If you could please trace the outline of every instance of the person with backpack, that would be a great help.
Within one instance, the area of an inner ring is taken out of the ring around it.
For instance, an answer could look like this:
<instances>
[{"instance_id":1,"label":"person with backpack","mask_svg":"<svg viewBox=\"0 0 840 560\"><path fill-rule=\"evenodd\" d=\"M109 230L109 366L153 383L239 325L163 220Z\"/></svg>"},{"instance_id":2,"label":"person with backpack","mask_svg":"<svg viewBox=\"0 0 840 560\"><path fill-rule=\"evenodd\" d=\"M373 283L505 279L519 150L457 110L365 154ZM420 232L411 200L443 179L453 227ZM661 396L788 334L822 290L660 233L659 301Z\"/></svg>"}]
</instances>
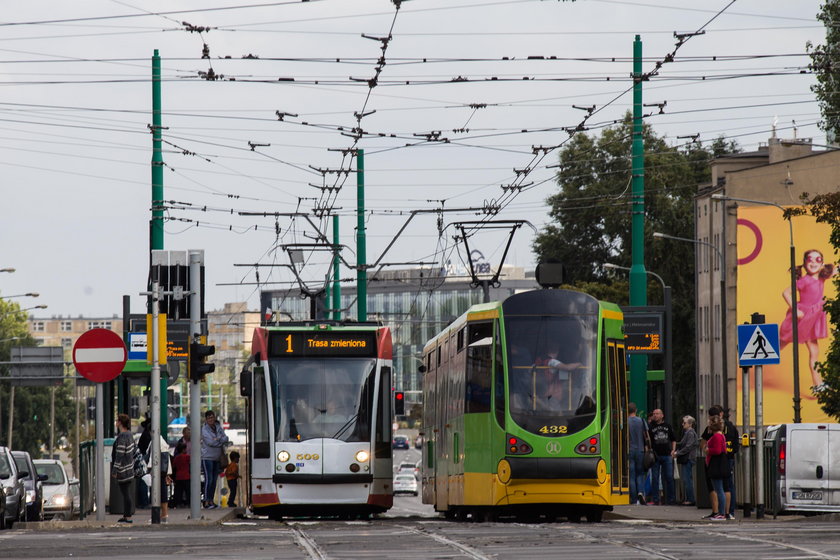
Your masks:
<instances>
[{"instance_id":1,"label":"person with backpack","mask_svg":"<svg viewBox=\"0 0 840 560\"><path fill-rule=\"evenodd\" d=\"M732 423L725 419L725 410L719 405L714 405L709 408L709 425L714 417L720 417L722 424L722 432L726 445L726 454L730 473L726 482L724 491L726 503L723 510L728 519L734 519L736 502L734 478L735 468L735 457L740 447L738 430ZM716 507L717 496L712 486L712 482L707 471L706 476L706 482L714 512ZM701 452L704 452L712 433L708 425L700 438ZM709 518L714 514L709 514Z\"/></svg>"},{"instance_id":2,"label":"person with backpack","mask_svg":"<svg viewBox=\"0 0 840 560\"><path fill-rule=\"evenodd\" d=\"M729 519L726 509L727 503L725 493L728 489L728 483L730 474L729 463L726 453L726 441L723 435L724 422L721 415L713 415L710 419L708 428L711 435L706 446L706 456L705 460L708 477L711 482L713 490L717 497L715 506L711 515L706 518L716 521Z\"/></svg>"},{"instance_id":3,"label":"person with backpack","mask_svg":"<svg viewBox=\"0 0 840 560\"><path fill-rule=\"evenodd\" d=\"M121 523L132 523L132 504L130 492L130 484L135 477L134 466L137 447L131 432L131 420L127 414L119 414L116 423L118 435L114 442L112 449L111 468L111 476L118 483L123 502L123 516L117 521Z\"/></svg>"}]
</instances>

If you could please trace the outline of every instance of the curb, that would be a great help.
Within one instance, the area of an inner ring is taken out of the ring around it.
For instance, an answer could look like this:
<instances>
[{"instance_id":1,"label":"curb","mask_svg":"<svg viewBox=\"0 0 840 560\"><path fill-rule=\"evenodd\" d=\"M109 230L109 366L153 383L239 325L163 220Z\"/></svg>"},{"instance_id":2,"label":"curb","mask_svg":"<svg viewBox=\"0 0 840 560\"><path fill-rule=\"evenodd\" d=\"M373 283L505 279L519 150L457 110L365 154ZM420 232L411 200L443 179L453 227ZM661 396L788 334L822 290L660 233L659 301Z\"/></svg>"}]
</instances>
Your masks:
<instances>
[{"instance_id":1,"label":"curb","mask_svg":"<svg viewBox=\"0 0 840 560\"><path fill-rule=\"evenodd\" d=\"M95 529L129 529L133 527L156 528L161 528L187 526L212 526L221 524L244 514L244 508L231 508L224 511L221 516L209 518L204 513L199 520L183 519L173 520L170 513L169 523L152 526L148 519L134 519L135 523L129 525L117 523L118 515L106 516L113 518L102 521L95 520L95 514L91 514L88 518L83 520L61 521L54 520L39 522L16 522L11 530L40 531L45 531Z\"/></svg>"}]
</instances>

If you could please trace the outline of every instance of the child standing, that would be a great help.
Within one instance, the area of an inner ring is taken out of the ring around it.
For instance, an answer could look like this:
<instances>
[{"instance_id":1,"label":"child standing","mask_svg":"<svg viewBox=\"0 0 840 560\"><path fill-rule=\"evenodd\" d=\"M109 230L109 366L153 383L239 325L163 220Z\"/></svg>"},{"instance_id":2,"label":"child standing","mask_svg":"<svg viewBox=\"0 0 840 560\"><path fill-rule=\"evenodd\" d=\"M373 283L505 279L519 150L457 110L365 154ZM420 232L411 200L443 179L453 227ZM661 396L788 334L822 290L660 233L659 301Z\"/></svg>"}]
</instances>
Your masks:
<instances>
[{"instance_id":1,"label":"child standing","mask_svg":"<svg viewBox=\"0 0 840 560\"><path fill-rule=\"evenodd\" d=\"M797 294L792 294L790 287L786 288L782 295L789 308L780 328L780 344L781 348L792 342L805 344L809 353L809 364L813 382L812 391L821 392L826 388L816 367L819 356L818 340L828 336L826 313L823 308L824 302L824 282L838 273L834 265L824 262L823 254L817 250L809 250L804 253L803 264L797 267L797 276L796 289L798 293L797 308L798 341L793 341L792 326L792 303Z\"/></svg>"},{"instance_id":2,"label":"child standing","mask_svg":"<svg viewBox=\"0 0 840 560\"><path fill-rule=\"evenodd\" d=\"M235 507L238 484L238 480L240 477L238 462L239 464L240 454L236 451L231 451L229 456L230 460L228 465L225 470L225 477L229 488L228 505L230 507Z\"/></svg>"},{"instance_id":3,"label":"child standing","mask_svg":"<svg viewBox=\"0 0 840 560\"><path fill-rule=\"evenodd\" d=\"M173 462L175 478L174 487L174 507L188 506L190 501L190 456L188 448L184 442L177 443Z\"/></svg>"}]
</instances>

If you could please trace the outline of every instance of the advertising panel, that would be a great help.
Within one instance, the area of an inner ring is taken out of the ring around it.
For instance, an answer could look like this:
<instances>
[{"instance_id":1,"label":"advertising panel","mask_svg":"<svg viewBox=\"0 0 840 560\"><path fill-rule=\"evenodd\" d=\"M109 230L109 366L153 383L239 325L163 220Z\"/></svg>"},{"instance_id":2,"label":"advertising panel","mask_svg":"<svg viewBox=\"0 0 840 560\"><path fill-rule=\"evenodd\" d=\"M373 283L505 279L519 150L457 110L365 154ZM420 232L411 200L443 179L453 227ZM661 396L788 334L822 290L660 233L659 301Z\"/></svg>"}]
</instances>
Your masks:
<instances>
[{"instance_id":1,"label":"advertising panel","mask_svg":"<svg viewBox=\"0 0 840 560\"><path fill-rule=\"evenodd\" d=\"M767 425L793 421L793 368L791 320L790 231L789 224L777 207L738 207L737 247L738 251L737 288L737 324L750 323L752 313L764 314L766 323L779 323L780 364L763 366L764 398L764 420ZM815 394L822 382L817 363L824 360L832 334L823 305L824 298L832 298L836 296L832 276L837 273L835 252L829 241L830 227L824 224L818 224L811 215L793 217L793 232L797 272L799 375L802 422L827 422L832 420L819 408ZM739 371L737 405L740 423L741 376ZM751 415L755 412L751 403Z\"/></svg>"}]
</instances>

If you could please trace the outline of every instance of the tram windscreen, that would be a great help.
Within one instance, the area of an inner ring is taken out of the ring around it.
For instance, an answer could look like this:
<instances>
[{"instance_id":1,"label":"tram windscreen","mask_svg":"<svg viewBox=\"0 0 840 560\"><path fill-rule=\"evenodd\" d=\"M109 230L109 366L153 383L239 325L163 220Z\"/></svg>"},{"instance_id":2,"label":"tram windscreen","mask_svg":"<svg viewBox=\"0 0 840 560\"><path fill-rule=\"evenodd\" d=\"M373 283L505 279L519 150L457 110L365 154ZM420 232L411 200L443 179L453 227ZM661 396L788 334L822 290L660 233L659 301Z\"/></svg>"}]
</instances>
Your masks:
<instances>
[{"instance_id":1,"label":"tram windscreen","mask_svg":"<svg viewBox=\"0 0 840 560\"><path fill-rule=\"evenodd\" d=\"M507 316L505 322L508 363L509 409L512 420L527 431L546 436L562 436L580 431L594 420L597 404L596 399L597 315L563 315L559 316Z\"/></svg>"},{"instance_id":2,"label":"tram windscreen","mask_svg":"<svg viewBox=\"0 0 840 560\"><path fill-rule=\"evenodd\" d=\"M271 360L269 364L273 403L273 411L276 441L301 441L316 438L329 438L344 441L368 441L371 436L371 423L375 378L375 360L366 358L348 358L292 359Z\"/></svg>"}]
</instances>

